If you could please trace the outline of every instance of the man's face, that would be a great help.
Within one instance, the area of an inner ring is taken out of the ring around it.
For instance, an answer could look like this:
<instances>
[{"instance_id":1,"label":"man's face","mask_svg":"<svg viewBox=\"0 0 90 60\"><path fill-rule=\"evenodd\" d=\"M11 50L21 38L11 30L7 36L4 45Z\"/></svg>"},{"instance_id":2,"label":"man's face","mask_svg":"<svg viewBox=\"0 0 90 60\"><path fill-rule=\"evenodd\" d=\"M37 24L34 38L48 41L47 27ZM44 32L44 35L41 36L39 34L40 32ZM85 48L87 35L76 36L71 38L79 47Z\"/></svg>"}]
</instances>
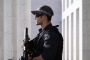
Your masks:
<instances>
[{"instance_id":1,"label":"man's face","mask_svg":"<svg viewBox=\"0 0 90 60\"><path fill-rule=\"evenodd\" d=\"M43 23L42 14L37 14L36 13L35 18L36 25L41 25Z\"/></svg>"}]
</instances>

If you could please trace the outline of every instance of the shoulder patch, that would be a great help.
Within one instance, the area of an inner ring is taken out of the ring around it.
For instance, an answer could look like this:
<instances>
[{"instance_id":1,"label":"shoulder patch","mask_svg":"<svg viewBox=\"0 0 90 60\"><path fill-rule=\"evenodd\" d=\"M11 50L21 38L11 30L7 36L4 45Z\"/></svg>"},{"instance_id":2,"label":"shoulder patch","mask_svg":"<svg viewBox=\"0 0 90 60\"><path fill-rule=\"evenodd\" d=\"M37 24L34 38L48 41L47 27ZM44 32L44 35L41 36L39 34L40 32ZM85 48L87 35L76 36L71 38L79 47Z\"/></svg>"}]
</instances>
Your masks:
<instances>
[{"instance_id":1,"label":"shoulder patch","mask_svg":"<svg viewBox=\"0 0 90 60\"><path fill-rule=\"evenodd\" d=\"M44 40L48 40L50 37L51 36L47 33L45 34L44 34L43 38Z\"/></svg>"}]
</instances>

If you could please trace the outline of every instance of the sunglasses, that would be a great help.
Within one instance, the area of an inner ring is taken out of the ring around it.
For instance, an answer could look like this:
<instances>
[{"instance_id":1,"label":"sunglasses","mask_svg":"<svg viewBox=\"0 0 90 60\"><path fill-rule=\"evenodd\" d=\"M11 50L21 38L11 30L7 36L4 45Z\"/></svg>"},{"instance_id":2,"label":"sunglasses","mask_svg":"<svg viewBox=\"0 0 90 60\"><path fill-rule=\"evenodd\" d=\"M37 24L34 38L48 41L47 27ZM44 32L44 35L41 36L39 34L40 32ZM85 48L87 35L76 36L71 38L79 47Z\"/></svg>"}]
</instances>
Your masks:
<instances>
[{"instance_id":1,"label":"sunglasses","mask_svg":"<svg viewBox=\"0 0 90 60\"><path fill-rule=\"evenodd\" d=\"M43 15L44 14L36 14L35 17L39 17Z\"/></svg>"}]
</instances>

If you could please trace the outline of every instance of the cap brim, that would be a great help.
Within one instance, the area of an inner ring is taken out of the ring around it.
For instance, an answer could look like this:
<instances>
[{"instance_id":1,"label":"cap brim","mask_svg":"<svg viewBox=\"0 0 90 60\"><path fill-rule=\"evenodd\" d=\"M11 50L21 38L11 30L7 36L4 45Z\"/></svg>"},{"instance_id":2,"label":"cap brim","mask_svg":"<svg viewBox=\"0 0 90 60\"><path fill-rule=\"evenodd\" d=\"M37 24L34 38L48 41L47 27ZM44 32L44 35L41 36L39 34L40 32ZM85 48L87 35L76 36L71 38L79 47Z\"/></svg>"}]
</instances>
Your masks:
<instances>
[{"instance_id":1,"label":"cap brim","mask_svg":"<svg viewBox=\"0 0 90 60\"><path fill-rule=\"evenodd\" d=\"M31 13L35 15L36 14L38 14L42 12L40 11L35 10L37 11L31 11Z\"/></svg>"}]
</instances>

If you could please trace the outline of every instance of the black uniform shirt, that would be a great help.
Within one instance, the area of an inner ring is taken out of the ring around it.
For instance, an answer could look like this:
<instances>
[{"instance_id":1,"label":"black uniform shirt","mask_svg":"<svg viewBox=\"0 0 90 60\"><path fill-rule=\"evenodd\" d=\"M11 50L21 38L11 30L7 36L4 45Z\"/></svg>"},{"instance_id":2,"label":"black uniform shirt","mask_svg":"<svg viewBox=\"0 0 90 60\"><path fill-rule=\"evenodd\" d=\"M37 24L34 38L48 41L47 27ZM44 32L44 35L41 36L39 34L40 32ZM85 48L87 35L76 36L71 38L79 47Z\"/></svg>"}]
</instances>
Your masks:
<instances>
[{"instance_id":1,"label":"black uniform shirt","mask_svg":"<svg viewBox=\"0 0 90 60\"><path fill-rule=\"evenodd\" d=\"M63 40L62 36L59 32L57 28L54 26L51 25L53 24L50 24L43 29L44 30L40 29L39 30L39 31L37 43L37 50L40 54L40 56L41 54L44 59L45 60L62 60L62 54L63 44Z\"/></svg>"}]
</instances>

